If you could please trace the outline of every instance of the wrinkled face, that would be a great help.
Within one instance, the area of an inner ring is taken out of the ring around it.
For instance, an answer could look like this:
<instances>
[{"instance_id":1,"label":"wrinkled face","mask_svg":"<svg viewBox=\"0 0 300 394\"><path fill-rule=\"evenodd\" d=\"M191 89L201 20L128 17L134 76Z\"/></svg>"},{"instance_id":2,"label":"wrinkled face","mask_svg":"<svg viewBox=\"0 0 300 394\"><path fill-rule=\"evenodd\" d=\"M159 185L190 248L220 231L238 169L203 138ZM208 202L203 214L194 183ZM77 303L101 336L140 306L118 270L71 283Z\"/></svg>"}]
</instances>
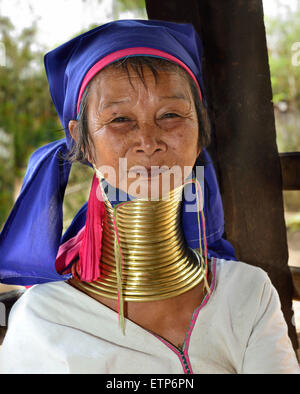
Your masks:
<instances>
[{"instance_id":1,"label":"wrinkled face","mask_svg":"<svg viewBox=\"0 0 300 394\"><path fill-rule=\"evenodd\" d=\"M110 183L132 195L140 197L160 196L165 193L164 185L168 176L171 190L181 184L190 172L200 151L198 144L198 123L197 114L188 80L183 74L173 71L160 71L156 81L153 74L148 68L144 66L144 83L133 70L129 78L126 72L120 69L108 68L100 72L94 79L90 88L87 111L89 133L95 149L94 154L94 163L102 172L106 172L106 178ZM104 166L115 171L115 176L109 175ZM74 128L70 125L70 132L74 137Z\"/></svg>"}]
</instances>

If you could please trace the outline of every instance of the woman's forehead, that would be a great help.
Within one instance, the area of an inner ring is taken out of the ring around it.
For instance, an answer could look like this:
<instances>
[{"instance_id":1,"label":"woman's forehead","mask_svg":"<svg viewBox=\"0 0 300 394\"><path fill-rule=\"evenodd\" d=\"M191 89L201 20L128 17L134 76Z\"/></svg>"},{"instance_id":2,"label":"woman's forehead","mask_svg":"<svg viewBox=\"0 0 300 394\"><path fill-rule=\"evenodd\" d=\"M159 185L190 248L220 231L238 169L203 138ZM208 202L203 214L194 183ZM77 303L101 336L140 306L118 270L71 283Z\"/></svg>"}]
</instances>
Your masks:
<instances>
[{"instance_id":1,"label":"woman's forehead","mask_svg":"<svg viewBox=\"0 0 300 394\"><path fill-rule=\"evenodd\" d=\"M144 66L138 70L132 68L127 71L120 67L108 67L97 74L91 84L92 92L98 96L114 97L115 96L124 96L137 93L141 90L149 91L163 94L166 96L181 98L190 95L190 84L184 70L183 71L175 69L167 70L157 70L156 74L148 66Z\"/></svg>"}]
</instances>

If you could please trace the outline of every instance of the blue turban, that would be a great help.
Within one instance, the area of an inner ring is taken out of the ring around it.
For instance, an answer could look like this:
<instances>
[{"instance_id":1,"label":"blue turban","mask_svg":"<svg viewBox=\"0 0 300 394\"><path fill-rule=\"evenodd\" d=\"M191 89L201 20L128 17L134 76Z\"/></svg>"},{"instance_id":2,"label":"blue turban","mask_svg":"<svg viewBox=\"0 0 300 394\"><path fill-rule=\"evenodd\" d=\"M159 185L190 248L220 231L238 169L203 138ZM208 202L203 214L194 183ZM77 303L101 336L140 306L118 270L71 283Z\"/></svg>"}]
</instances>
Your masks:
<instances>
[{"instance_id":1,"label":"blue turban","mask_svg":"<svg viewBox=\"0 0 300 394\"><path fill-rule=\"evenodd\" d=\"M0 234L0 281L7 284L28 285L68 279L70 275L55 271L55 262L59 246L76 235L86 222L87 202L79 211L66 231L62 236L63 224L62 204L71 166L63 157L70 149L73 143L68 128L69 121L78 117L78 100L84 79L94 65L113 54L128 48L140 48L138 55L149 55L148 48L152 50L152 56L164 57L169 60L173 58L194 77L199 87L201 96L205 104L201 65L202 47L200 39L192 25L158 21L138 20L121 20L102 25L69 41L45 55L45 65L51 96L62 124L65 130L65 138L46 145L36 150L30 158L20 194ZM233 248L228 241L222 238L224 231L224 216L221 198L213 165L207 150L202 150L202 157L205 161L203 186L204 190L204 210L208 255L228 259L236 259ZM184 234L189 247L199 248L199 236L197 214L183 211L182 220ZM160 55L161 51L169 56ZM145 48L144 54L141 48Z\"/></svg>"}]
</instances>

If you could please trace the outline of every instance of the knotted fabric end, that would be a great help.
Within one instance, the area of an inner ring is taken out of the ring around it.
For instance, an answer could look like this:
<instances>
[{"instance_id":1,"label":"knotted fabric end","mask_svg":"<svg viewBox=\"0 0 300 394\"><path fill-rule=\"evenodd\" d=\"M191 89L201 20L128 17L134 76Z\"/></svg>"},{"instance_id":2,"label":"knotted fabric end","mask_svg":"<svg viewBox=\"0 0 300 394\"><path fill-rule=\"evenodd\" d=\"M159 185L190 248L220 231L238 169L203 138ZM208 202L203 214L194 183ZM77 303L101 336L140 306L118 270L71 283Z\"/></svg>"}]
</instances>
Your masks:
<instances>
[{"instance_id":1,"label":"knotted fabric end","mask_svg":"<svg viewBox=\"0 0 300 394\"><path fill-rule=\"evenodd\" d=\"M79 261L77 267L77 273L81 281L91 282L97 280L100 276L100 261L101 255L102 237L104 210L104 204L103 200L98 198L98 193L101 193L101 187L98 191L99 182L95 174L94 176L88 202L88 206L85 226L79 231L77 235L60 246L57 256L55 265L58 272L63 271L73 261L79 256Z\"/></svg>"},{"instance_id":2,"label":"knotted fabric end","mask_svg":"<svg viewBox=\"0 0 300 394\"><path fill-rule=\"evenodd\" d=\"M102 234L103 225L102 222L104 215L104 203L97 198L97 187L99 186L99 182L95 174L94 174L91 191L89 197L87 215L85 229L79 253L79 259L78 272L82 281L91 282L97 280L100 276L100 260L101 256Z\"/></svg>"}]
</instances>

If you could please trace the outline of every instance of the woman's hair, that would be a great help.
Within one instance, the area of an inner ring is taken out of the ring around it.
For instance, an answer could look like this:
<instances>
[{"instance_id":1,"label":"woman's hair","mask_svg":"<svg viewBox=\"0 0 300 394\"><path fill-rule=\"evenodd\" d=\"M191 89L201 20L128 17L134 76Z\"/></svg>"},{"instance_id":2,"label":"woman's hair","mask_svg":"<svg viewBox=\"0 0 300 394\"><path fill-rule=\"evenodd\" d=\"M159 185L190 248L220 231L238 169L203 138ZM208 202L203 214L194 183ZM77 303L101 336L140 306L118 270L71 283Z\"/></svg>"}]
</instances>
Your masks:
<instances>
[{"instance_id":1,"label":"woman's hair","mask_svg":"<svg viewBox=\"0 0 300 394\"><path fill-rule=\"evenodd\" d=\"M198 143L201 148L204 148L208 146L210 142L210 123L207 111L203 103L200 99L198 87L188 73L181 67L175 63L170 62L164 59L144 56L136 56L119 60L106 67L106 68L120 69L128 74L127 75L130 81L130 71L134 71L145 85L144 71L144 67L147 67L152 72L156 82L158 81L160 71L174 71L179 73L186 78L190 86L197 114L199 127ZM77 142L73 141L73 145L66 158L68 161L73 162L78 161L86 163L88 157L93 159L94 146L88 130L87 107L91 83L93 82L93 78L86 87L81 100L80 113L78 118L77 135Z\"/></svg>"}]
</instances>

